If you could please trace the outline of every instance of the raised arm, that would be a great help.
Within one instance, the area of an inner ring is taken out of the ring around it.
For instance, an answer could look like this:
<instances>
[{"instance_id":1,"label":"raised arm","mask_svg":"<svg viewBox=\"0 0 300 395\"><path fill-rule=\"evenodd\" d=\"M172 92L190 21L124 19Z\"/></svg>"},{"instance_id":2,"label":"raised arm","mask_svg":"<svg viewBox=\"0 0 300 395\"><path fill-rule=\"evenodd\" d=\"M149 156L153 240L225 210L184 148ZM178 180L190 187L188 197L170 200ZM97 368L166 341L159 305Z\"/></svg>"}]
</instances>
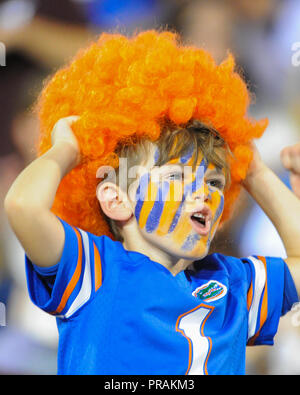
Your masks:
<instances>
[{"instance_id":1,"label":"raised arm","mask_svg":"<svg viewBox=\"0 0 300 395\"><path fill-rule=\"evenodd\" d=\"M274 173L271 169L267 167L261 159L258 152L255 147L254 157L249 169L248 174L243 184L245 188L254 199L260 206L272 222L279 234L281 238L285 248L287 256L286 261L293 275L299 294L300 288L299 274L300 268L300 201L292 191L287 188L284 184Z\"/></svg>"},{"instance_id":2,"label":"raised arm","mask_svg":"<svg viewBox=\"0 0 300 395\"><path fill-rule=\"evenodd\" d=\"M296 143L296 144L284 148L281 152L281 160L283 165L286 169L290 171L290 180L291 186L293 191L300 200L300 143Z\"/></svg>"},{"instance_id":3,"label":"raised arm","mask_svg":"<svg viewBox=\"0 0 300 395\"><path fill-rule=\"evenodd\" d=\"M27 167L22 171L12 185L5 198L4 207L9 221L12 228L31 261L40 266L46 267L55 265L59 260L62 254L64 243L64 233L63 226L51 210L58 187L63 177L77 165L80 160L79 147L71 129L71 124L79 118L74 116L59 120L55 126L52 133L52 148L47 151L44 155L35 160Z\"/></svg>"}]
</instances>

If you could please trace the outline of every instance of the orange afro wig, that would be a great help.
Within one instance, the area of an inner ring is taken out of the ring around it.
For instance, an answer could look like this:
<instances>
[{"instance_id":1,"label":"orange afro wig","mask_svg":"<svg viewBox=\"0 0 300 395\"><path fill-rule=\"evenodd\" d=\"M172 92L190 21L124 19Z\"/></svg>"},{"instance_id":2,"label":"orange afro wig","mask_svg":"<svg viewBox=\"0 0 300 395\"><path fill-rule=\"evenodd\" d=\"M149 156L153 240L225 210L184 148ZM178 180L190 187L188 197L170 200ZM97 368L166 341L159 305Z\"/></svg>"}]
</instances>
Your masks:
<instances>
[{"instance_id":1,"label":"orange afro wig","mask_svg":"<svg viewBox=\"0 0 300 395\"><path fill-rule=\"evenodd\" d=\"M72 127L81 148L82 162L65 177L60 184L52 210L56 214L71 224L98 235L105 234L112 237L96 198L97 170L102 165L118 166L118 158L114 151L119 144L132 144L140 138L146 138L155 141L160 135L164 121L171 121L180 127L192 120L196 119L215 128L228 144L233 154L231 161L231 185L225 194L225 204L222 222L228 219L240 189L240 181L245 178L252 155L250 144L251 140L262 135L267 125L267 120L257 121L248 117L247 112L250 102L250 95L245 82L235 70L235 62L231 53L223 63L217 65L211 56L202 49L182 45L177 35L170 32L145 31L129 38L119 34L103 34L86 49L79 52L70 64L60 70L49 80L41 94L38 103L40 126L40 135L38 151L40 156L51 147L51 132L54 124L61 118L77 114L80 118Z\"/></svg>"}]
</instances>

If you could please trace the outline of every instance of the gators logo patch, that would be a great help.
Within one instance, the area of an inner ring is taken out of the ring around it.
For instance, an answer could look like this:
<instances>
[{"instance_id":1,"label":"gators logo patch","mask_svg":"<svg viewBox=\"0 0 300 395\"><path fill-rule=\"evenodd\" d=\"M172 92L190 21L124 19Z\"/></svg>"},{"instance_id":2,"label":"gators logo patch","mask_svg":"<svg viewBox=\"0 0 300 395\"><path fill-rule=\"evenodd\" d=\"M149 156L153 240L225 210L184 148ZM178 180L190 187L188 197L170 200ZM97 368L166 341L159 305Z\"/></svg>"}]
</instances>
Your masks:
<instances>
[{"instance_id":1,"label":"gators logo patch","mask_svg":"<svg viewBox=\"0 0 300 395\"><path fill-rule=\"evenodd\" d=\"M210 281L199 287L194 291L193 291L192 295L202 301L211 302L219 299L225 296L227 292L227 287L221 283L215 280L210 280Z\"/></svg>"}]
</instances>

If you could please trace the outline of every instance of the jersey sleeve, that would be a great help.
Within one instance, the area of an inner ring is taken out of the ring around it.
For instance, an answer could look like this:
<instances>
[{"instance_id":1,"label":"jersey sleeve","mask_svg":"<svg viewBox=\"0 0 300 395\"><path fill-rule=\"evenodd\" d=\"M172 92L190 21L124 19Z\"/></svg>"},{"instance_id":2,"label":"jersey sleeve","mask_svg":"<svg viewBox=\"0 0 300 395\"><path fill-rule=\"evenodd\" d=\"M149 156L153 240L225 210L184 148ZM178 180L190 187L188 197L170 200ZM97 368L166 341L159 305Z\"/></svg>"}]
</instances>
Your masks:
<instances>
[{"instance_id":1,"label":"jersey sleeve","mask_svg":"<svg viewBox=\"0 0 300 395\"><path fill-rule=\"evenodd\" d=\"M57 265L49 268L42 268L37 266L25 255L26 274L29 293L31 299L35 305L47 312L58 317L66 319L70 317L92 298L102 285L103 275L103 263L101 259L101 252L103 241L103 236L99 237L72 226L57 217L61 222L64 228L65 236L64 249L60 260Z\"/></svg>"},{"instance_id":2,"label":"jersey sleeve","mask_svg":"<svg viewBox=\"0 0 300 395\"><path fill-rule=\"evenodd\" d=\"M249 286L247 296L248 322L248 332L247 345L274 345L273 339L277 331L280 317L290 310L294 303L298 302L299 300L293 279L284 260L280 258L276 258L256 256L252 256L242 260L246 265Z\"/></svg>"}]
</instances>

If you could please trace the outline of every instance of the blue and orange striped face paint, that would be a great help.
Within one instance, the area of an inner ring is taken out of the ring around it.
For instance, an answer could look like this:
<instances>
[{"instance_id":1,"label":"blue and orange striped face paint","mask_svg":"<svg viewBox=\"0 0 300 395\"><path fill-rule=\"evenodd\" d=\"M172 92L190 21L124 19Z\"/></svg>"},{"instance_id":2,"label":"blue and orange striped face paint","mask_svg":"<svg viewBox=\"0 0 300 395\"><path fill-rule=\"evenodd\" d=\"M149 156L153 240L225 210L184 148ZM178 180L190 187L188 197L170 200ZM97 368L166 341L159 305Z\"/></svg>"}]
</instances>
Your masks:
<instances>
[{"instance_id":1,"label":"blue and orange striped face paint","mask_svg":"<svg viewBox=\"0 0 300 395\"><path fill-rule=\"evenodd\" d=\"M200 153L195 167L193 170L193 151L180 158L175 159L160 167L154 167L140 177L135 196L135 207L134 211L137 222L145 238L173 256L177 256L181 258L202 258L208 253L209 247L218 226L223 211L224 203L223 189L225 184L224 173L211 164L208 164ZM205 232L199 229L200 225L192 217L192 212L199 211L205 206L208 213L206 219ZM154 153L154 164L157 160L157 153Z\"/></svg>"}]
</instances>

